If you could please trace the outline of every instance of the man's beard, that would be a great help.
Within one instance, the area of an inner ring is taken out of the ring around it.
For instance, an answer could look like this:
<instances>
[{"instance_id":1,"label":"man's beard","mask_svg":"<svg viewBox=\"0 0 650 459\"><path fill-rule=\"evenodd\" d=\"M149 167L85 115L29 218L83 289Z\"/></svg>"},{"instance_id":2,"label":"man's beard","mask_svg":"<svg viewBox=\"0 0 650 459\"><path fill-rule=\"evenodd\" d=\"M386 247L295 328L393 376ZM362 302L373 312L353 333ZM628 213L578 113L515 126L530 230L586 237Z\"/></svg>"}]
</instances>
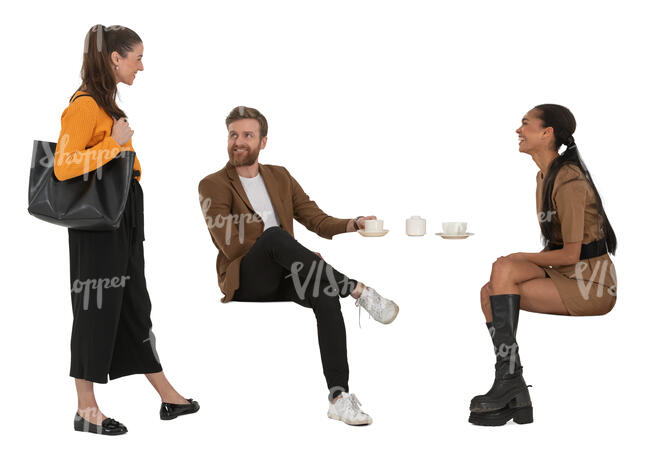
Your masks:
<instances>
[{"instance_id":1,"label":"man's beard","mask_svg":"<svg viewBox=\"0 0 650 459\"><path fill-rule=\"evenodd\" d=\"M249 166L255 163L258 158L260 149L258 144L258 147L252 150L248 148L246 153L242 158L240 153L239 159L235 159L234 146L228 150L229 158L229 162L235 167L245 166Z\"/></svg>"}]
</instances>

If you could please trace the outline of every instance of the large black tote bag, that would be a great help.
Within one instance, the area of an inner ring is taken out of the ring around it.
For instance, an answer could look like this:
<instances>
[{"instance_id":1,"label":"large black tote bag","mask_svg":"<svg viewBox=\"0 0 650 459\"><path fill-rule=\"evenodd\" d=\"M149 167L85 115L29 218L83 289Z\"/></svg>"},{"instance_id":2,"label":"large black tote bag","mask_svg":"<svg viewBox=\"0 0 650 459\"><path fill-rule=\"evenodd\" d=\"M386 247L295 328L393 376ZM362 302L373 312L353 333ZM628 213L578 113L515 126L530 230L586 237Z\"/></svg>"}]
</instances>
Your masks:
<instances>
[{"instance_id":1,"label":"large black tote bag","mask_svg":"<svg viewBox=\"0 0 650 459\"><path fill-rule=\"evenodd\" d=\"M84 175L63 181L58 180L54 174L54 155L56 148L56 143L35 140L33 150L28 193L28 212L35 217L45 221L73 229L100 231L118 229L125 208L134 172L135 151L121 151L117 156L99 168Z\"/></svg>"}]
</instances>

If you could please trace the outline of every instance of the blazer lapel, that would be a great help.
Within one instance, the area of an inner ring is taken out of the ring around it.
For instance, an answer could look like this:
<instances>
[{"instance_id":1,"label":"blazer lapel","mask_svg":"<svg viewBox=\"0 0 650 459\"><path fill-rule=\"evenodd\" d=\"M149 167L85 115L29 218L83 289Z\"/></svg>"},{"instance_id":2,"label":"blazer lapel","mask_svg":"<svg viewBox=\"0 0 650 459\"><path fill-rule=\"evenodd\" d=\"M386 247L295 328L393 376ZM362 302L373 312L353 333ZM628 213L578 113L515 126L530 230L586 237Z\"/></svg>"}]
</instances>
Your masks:
<instances>
[{"instance_id":1,"label":"blazer lapel","mask_svg":"<svg viewBox=\"0 0 650 459\"><path fill-rule=\"evenodd\" d=\"M239 195L252 213L256 213L252 205L249 200L237 173L236 169L233 165L228 162L225 167L228 176L232 183L234 188Z\"/></svg>"}]
</instances>

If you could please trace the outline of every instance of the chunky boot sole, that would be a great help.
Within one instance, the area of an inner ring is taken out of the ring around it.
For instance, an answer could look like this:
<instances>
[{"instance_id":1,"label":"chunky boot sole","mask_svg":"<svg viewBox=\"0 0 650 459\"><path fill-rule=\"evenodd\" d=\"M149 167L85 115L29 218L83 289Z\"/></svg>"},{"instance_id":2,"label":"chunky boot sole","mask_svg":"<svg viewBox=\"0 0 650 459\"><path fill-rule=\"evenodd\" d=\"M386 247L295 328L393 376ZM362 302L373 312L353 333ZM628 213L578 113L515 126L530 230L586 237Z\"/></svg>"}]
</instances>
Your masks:
<instances>
[{"instance_id":1,"label":"chunky boot sole","mask_svg":"<svg viewBox=\"0 0 650 459\"><path fill-rule=\"evenodd\" d=\"M500 426L504 425L511 419L518 424L528 424L533 422L533 406L521 407L512 407L508 406L499 410L485 413L470 413L469 422L475 425L486 426Z\"/></svg>"},{"instance_id":2,"label":"chunky boot sole","mask_svg":"<svg viewBox=\"0 0 650 459\"><path fill-rule=\"evenodd\" d=\"M525 384L523 387L516 387L509 390L499 397L497 398L490 398L490 400L479 400L485 396L480 396L472 400L470 407L470 411L474 413L483 413L495 411L502 409L508 406L513 407L523 407L532 405L528 388Z\"/></svg>"}]
</instances>

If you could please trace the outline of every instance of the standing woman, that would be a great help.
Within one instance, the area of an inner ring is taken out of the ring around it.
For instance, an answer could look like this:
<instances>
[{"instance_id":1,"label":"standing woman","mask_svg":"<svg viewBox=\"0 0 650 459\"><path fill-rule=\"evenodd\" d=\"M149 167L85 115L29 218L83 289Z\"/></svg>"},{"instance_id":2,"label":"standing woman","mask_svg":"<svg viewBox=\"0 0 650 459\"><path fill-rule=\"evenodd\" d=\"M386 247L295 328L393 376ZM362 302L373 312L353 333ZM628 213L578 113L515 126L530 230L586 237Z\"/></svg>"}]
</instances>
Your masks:
<instances>
[{"instance_id":1,"label":"standing woman","mask_svg":"<svg viewBox=\"0 0 650 459\"><path fill-rule=\"evenodd\" d=\"M197 401L183 398L166 379L157 355L150 316L151 306L144 275L143 240L143 193L139 183L141 168L136 155L131 184L126 206L119 228L113 231L89 231L69 229L70 275L73 316L70 376L74 377L78 398L78 409L74 421L74 430L111 435L127 433L126 426L101 413L94 396L93 383L106 383L108 374L111 380L127 375L144 373L162 399L160 419L170 419L199 410ZM122 151L134 151L131 141L133 132L124 113L116 104L117 83L132 84L138 71L142 71L143 43L135 32L125 27L97 25L91 28L86 37L82 70L82 84L72 97L61 118L61 131L55 155L54 174L62 181L83 175L100 167L114 158Z\"/></svg>"},{"instance_id":2,"label":"standing woman","mask_svg":"<svg viewBox=\"0 0 650 459\"><path fill-rule=\"evenodd\" d=\"M493 341L496 357L494 384L488 393L473 398L470 407L470 422L483 425L501 425L512 419L518 423L533 422L532 405L526 383L523 378L516 337L519 309L540 313L583 316L607 314L616 303L616 272L608 253L615 254L617 242L615 234L604 210L600 196L587 169L580 156L573 136L576 126L575 118L567 108L553 104L537 105L525 115L520 126L516 131L519 136L519 151L530 155L540 169L537 175L536 203L539 222L545 247L540 253L515 253L500 258L493 264L490 280L481 290L481 306ZM563 154L558 154L561 144L567 147Z\"/></svg>"}]
</instances>

